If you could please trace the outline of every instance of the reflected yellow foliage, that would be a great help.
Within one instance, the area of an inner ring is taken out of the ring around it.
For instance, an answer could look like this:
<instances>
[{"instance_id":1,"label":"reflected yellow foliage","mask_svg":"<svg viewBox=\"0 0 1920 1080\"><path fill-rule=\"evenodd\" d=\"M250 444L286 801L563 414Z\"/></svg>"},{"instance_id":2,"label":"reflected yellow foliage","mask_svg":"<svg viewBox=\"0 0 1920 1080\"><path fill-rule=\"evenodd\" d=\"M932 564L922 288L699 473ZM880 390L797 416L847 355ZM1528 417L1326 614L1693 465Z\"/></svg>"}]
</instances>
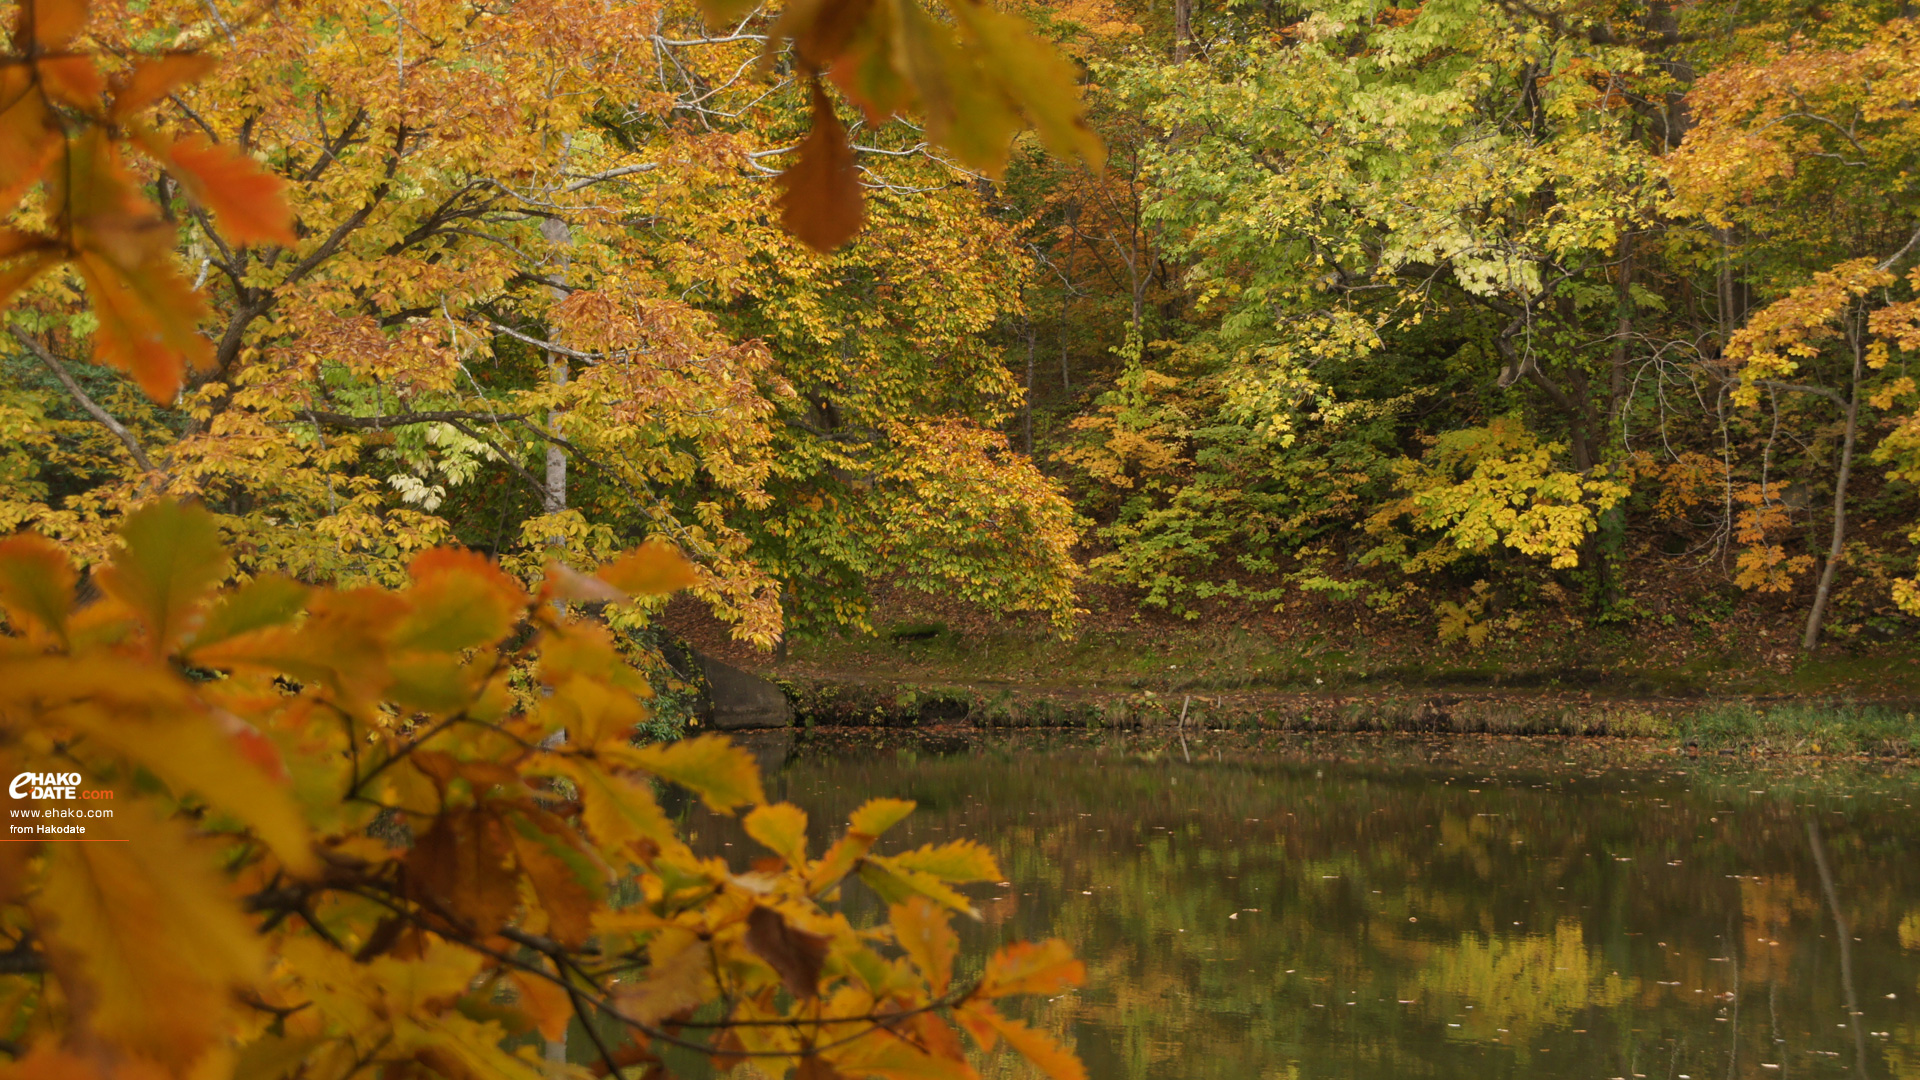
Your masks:
<instances>
[{"instance_id":1,"label":"reflected yellow foliage","mask_svg":"<svg viewBox=\"0 0 1920 1080\"><path fill-rule=\"evenodd\" d=\"M1574 920L1562 919L1550 933L1489 938L1474 934L1462 935L1455 947L1435 951L1414 982L1425 994L1452 994L1474 1005L1476 1030L1459 1029L1470 1037L1484 1037L1486 1025L1509 1028L1520 1040L1542 1026L1558 1023L1581 1009L1616 1006L1632 996L1641 981L1606 971L1602 958L1588 947L1582 927Z\"/></svg>"}]
</instances>

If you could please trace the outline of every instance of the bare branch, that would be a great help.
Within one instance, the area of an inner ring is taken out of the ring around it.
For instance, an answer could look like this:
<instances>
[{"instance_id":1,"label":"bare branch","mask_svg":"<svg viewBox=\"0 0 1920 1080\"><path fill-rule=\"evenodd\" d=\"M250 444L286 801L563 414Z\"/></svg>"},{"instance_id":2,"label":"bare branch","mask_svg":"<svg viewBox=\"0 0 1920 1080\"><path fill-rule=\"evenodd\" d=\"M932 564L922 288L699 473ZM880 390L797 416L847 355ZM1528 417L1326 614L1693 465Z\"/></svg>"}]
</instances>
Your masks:
<instances>
[{"instance_id":1,"label":"bare branch","mask_svg":"<svg viewBox=\"0 0 1920 1080\"><path fill-rule=\"evenodd\" d=\"M133 434L122 424L93 400L78 383L64 364L40 343L16 326L9 326L12 336L36 356L50 371L82 408L121 442L135 462L144 471L150 473L160 472L148 457Z\"/></svg>"}]
</instances>

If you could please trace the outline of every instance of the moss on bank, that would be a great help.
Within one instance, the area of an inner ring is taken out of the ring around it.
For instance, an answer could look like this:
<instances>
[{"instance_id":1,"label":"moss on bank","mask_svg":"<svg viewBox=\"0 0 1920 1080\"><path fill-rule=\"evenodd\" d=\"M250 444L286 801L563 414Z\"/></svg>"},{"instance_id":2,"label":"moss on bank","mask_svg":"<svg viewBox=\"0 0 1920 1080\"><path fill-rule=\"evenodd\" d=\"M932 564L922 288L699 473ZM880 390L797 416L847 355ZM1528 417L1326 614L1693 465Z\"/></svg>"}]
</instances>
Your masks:
<instances>
[{"instance_id":1,"label":"moss on bank","mask_svg":"<svg viewBox=\"0 0 1920 1080\"><path fill-rule=\"evenodd\" d=\"M1911 757L1920 755L1920 705L1852 702L1617 699L1541 694L1368 695L1239 693L1205 694L1119 693L957 685L885 685L790 679L783 682L801 725L890 727L1059 728L1183 731L1382 732L1647 737L1702 752L1739 751Z\"/></svg>"}]
</instances>

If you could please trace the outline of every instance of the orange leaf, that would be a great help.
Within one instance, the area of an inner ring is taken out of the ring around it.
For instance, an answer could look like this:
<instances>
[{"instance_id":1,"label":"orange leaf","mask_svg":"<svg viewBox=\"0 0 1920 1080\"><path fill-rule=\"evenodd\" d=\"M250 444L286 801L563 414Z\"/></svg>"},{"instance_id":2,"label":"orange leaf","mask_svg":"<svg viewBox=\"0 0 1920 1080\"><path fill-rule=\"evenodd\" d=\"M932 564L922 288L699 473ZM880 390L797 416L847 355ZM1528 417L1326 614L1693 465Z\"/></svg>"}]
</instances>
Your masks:
<instances>
[{"instance_id":1,"label":"orange leaf","mask_svg":"<svg viewBox=\"0 0 1920 1080\"><path fill-rule=\"evenodd\" d=\"M790 1080L846 1080L845 1074L839 1072L829 1063L817 1055L805 1057L791 1075Z\"/></svg>"},{"instance_id":2,"label":"orange leaf","mask_svg":"<svg viewBox=\"0 0 1920 1080\"><path fill-rule=\"evenodd\" d=\"M9 259L25 254L46 250L55 246L55 242L49 238L11 228L0 227L0 259Z\"/></svg>"},{"instance_id":3,"label":"orange leaf","mask_svg":"<svg viewBox=\"0 0 1920 1080\"><path fill-rule=\"evenodd\" d=\"M92 112L98 112L99 96L106 85L93 59L84 55L40 60L35 65L40 82L51 96L70 105Z\"/></svg>"},{"instance_id":4,"label":"orange leaf","mask_svg":"<svg viewBox=\"0 0 1920 1080\"><path fill-rule=\"evenodd\" d=\"M699 580L691 564L672 544L656 538L648 541L639 548L600 568L596 577L629 595L664 595L696 584Z\"/></svg>"},{"instance_id":5,"label":"orange leaf","mask_svg":"<svg viewBox=\"0 0 1920 1080\"><path fill-rule=\"evenodd\" d=\"M954 1018L972 1036L983 1051L992 1051L998 1040L998 1030L993 1021L999 1017L993 1006L975 998L964 1002L954 1010Z\"/></svg>"},{"instance_id":6,"label":"orange leaf","mask_svg":"<svg viewBox=\"0 0 1920 1080\"><path fill-rule=\"evenodd\" d=\"M87 20L89 5L86 0L18 0L14 40L17 44L31 41L41 52L56 52L64 49L83 28Z\"/></svg>"},{"instance_id":7,"label":"orange leaf","mask_svg":"<svg viewBox=\"0 0 1920 1080\"><path fill-rule=\"evenodd\" d=\"M549 980L526 973L513 972L511 978L520 995L520 1010L532 1021L543 1037L550 1041L556 1041L563 1037L574 1014L571 998L564 988Z\"/></svg>"},{"instance_id":8,"label":"orange leaf","mask_svg":"<svg viewBox=\"0 0 1920 1080\"><path fill-rule=\"evenodd\" d=\"M812 128L799 149L799 159L778 178L784 191L777 203L782 208L782 224L794 236L817 251L828 252L846 242L860 229L863 213L863 198L852 151L830 100L816 78L812 90Z\"/></svg>"},{"instance_id":9,"label":"orange leaf","mask_svg":"<svg viewBox=\"0 0 1920 1080\"><path fill-rule=\"evenodd\" d=\"M396 648L453 653L492 642L507 634L526 598L520 585L479 552L454 548L435 548L421 554L408 567L415 584L406 594L414 610L393 629L389 642Z\"/></svg>"},{"instance_id":10,"label":"orange leaf","mask_svg":"<svg viewBox=\"0 0 1920 1080\"><path fill-rule=\"evenodd\" d=\"M33 82L33 72L27 64L0 66L0 212L10 211L31 184L41 177L49 160L61 144L58 130L53 124L45 99Z\"/></svg>"},{"instance_id":11,"label":"orange leaf","mask_svg":"<svg viewBox=\"0 0 1920 1080\"><path fill-rule=\"evenodd\" d=\"M195 53L172 53L140 61L119 86L109 109L108 119L115 122L123 121L162 99L180 87L204 77L217 65L211 57Z\"/></svg>"},{"instance_id":12,"label":"orange leaf","mask_svg":"<svg viewBox=\"0 0 1920 1080\"><path fill-rule=\"evenodd\" d=\"M285 181L264 169L250 158L196 135L174 142L163 159L194 200L213 212L228 239L237 244L267 242L290 246L296 242L293 214L284 197Z\"/></svg>"},{"instance_id":13,"label":"orange leaf","mask_svg":"<svg viewBox=\"0 0 1920 1080\"><path fill-rule=\"evenodd\" d=\"M546 567L542 590L542 596L572 602L620 602L627 599L627 594L597 577L576 571L558 562L549 562Z\"/></svg>"},{"instance_id":14,"label":"orange leaf","mask_svg":"<svg viewBox=\"0 0 1920 1080\"><path fill-rule=\"evenodd\" d=\"M98 1061L77 1055L56 1046L53 1041L42 1039L24 1057L0 1068L0 1080L107 1080L107 1075Z\"/></svg>"},{"instance_id":15,"label":"orange leaf","mask_svg":"<svg viewBox=\"0 0 1920 1080\"><path fill-rule=\"evenodd\" d=\"M1059 939L1050 939L1042 943L1019 942L1002 949L989 960L979 993L987 997L999 997L1018 994L1052 994L1084 984L1086 974L1084 964L1073 957L1067 944Z\"/></svg>"},{"instance_id":16,"label":"orange leaf","mask_svg":"<svg viewBox=\"0 0 1920 1080\"><path fill-rule=\"evenodd\" d=\"M577 833L546 815L516 814L510 820L518 863L548 918L550 936L567 945L584 943L591 932L591 916L607 873L606 867L589 848L584 848Z\"/></svg>"},{"instance_id":17,"label":"orange leaf","mask_svg":"<svg viewBox=\"0 0 1920 1080\"><path fill-rule=\"evenodd\" d=\"M129 1058L148 1057L184 1076L189 1065L227 1036L234 1011L232 989L250 984L266 973L262 942L232 896L217 866L218 851L188 840L190 828L180 821L162 819L138 803L117 808L108 834L126 842L46 844L46 885L35 901L37 925L51 925L48 952L65 998L79 1014L74 1025Z\"/></svg>"},{"instance_id":18,"label":"orange leaf","mask_svg":"<svg viewBox=\"0 0 1920 1080\"><path fill-rule=\"evenodd\" d=\"M913 1026L919 1042L932 1055L949 1061L962 1062L966 1060L965 1049L952 1026L932 1012L922 1012L913 1017Z\"/></svg>"},{"instance_id":19,"label":"orange leaf","mask_svg":"<svg viewBox=\"0 0 1920 1080\"><path fill-rule=\"evenodd\" d=\"M177 396L188 368L204 369L212 365L211 345L193 330L204 309L198 296L165 264L143 267L137 273L125 273L97 254L83 252L76 261L91 298L98 326L95 332L95 361L129 373L153 402L168 404Z\"/></svg>"}]
</instances>

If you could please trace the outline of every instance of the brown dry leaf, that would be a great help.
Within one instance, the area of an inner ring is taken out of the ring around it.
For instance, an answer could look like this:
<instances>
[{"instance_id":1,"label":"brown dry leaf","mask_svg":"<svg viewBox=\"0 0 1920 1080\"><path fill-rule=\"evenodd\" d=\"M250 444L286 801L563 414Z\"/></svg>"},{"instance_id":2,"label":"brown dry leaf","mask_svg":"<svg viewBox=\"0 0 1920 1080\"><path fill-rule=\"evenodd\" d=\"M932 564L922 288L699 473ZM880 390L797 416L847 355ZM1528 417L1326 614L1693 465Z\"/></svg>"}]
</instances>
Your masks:
<instances>
[{"instance_id":1,"label":"brown dry leaf","mask_svg":"<svg viewBox=\"0 0 1920 1080\"><path fill-rule=\"evenodd\" d=\"M852 150L828 95L815 78L812 88L812 127L799 149L799 159L779 177L783 192L779 200L784 228L810 247L824 253L839 247L859 231L863 215L863 199Z\"/></svg>"},{"instance_id":2,"label":"brown dry leaf","mask_svg":"<svg viewBox=\"0 0 1920 1080\"><path fill-rule=\"evenodd\" d=\"M518 903L518 890L508 862L512 846L505 827L495 814L482 810L465 810L440 814L408 854L404 864L407 891L412 898L470 924L483 932L495 931L511 917Z\"/></svg>"},{"instance_id":3,"label":"brown dry leaf","mask_svg":"<svg viewBox=\"0 0 1920 1080\"><path fill-rule=\"evenodd\" d=\"M780 976L784 985L795 997L809 999L818 996L819 975L832 939L791 926L777 911L757 905L749 915L745 942L752 951L771 966Z\"/></svg>"}]
</instances>

